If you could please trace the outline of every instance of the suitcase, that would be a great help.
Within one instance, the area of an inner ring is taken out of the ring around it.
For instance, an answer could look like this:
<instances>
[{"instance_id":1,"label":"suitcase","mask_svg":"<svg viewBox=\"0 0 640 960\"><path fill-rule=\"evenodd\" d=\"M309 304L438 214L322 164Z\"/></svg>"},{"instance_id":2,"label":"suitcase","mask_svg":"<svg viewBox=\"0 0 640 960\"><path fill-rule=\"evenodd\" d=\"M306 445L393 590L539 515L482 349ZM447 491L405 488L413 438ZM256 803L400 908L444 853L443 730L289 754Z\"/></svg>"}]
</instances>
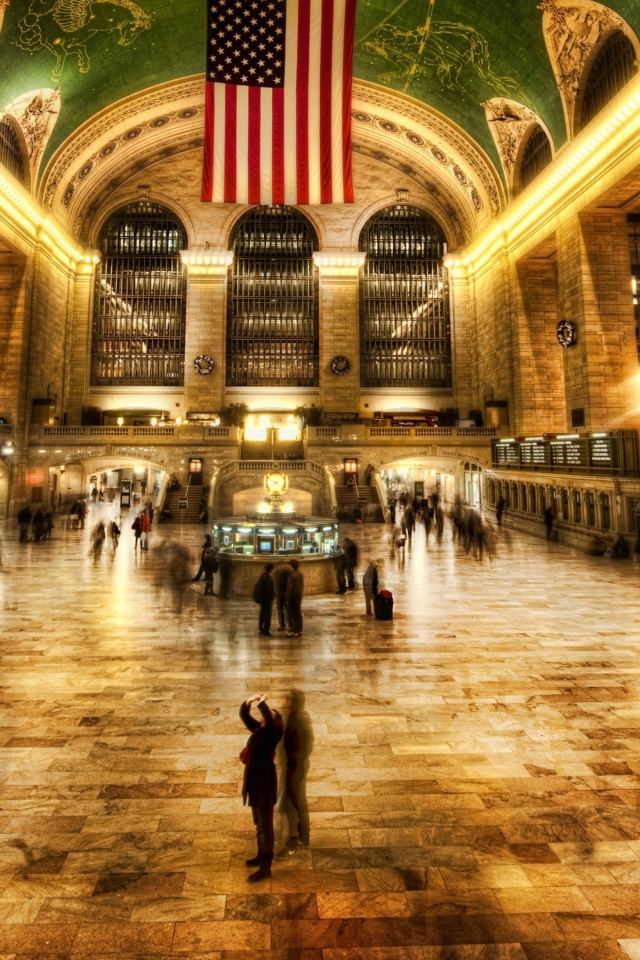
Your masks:
<instances>
[{"instance_id":1,"label":"suitcase","mask_svg":"<svg viewBox=\"0 0 640 960\"><path fill-rule=\"evenodd\" d=\"M375 617L379 620L393 620L393 596L391 592L386 590L383 590L375 596Z\"/></svg>"}]
</instances>

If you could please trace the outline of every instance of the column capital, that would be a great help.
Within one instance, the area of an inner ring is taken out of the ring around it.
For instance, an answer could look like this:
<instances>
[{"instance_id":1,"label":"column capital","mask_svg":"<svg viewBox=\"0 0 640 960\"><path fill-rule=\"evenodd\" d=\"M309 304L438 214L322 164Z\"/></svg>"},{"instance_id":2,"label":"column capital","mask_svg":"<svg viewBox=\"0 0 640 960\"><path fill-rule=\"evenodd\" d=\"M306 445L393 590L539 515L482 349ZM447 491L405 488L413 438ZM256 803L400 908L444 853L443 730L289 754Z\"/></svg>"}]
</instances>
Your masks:
<instances>
[{"instance_id":1,"label":"column capital","mask_svg":"<svg viewBox=\"0 0 640 960\"><path fill-rule=\"evenodd\" d=\"M227 269L233 261L233 252L222 248L198 247L180 251L180 255L184 266L187 268L189 275L197 277L220 278L226 276Z\"/></svg>"},{"instance_id":2,"label":"column capital","mask_svg":"<svg viewBox=\"0 0 640 960\"><path fill-rule=\"evenodd\" d=\"M313 253L314 266L318 267L321 277L357 278L360 268L364 263L367 255L363 252L341 249L329 249Z\"/></svg>"}]
</instances>

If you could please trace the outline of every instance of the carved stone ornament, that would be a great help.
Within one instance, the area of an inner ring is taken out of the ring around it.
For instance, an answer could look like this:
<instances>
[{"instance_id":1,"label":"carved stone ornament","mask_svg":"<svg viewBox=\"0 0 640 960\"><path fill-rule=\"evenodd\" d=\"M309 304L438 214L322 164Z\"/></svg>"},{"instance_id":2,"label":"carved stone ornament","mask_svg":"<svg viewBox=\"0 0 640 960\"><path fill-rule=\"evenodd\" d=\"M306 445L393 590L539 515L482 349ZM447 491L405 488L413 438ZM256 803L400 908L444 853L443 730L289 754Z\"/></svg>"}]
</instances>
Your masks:
<instances>
[{"instance_id":1,"label":"carved stone ornament","mask_svg":"<svg viewBox=\"0 0 640 960\"><path fill-rule=\"evenodd\" d=\"M485 107L487 121L502 163L507 181L512 192L517 157L522 140L533 125L542 124L535 112L516 101L503 98L494 98L486 101L481 105Z\"/></svg>"},{"instance_id":2,"label":"carved stone ornament","mask_svg":"<svg viewBox=\"0 0 640 960\"><path fill-rule=\"evenodd\" d=\"M10 0L0 0L0 32L2 29L3 22L6 9L9 5Z\"/></svg>"},{"instance_id":3,"label":"carved stone ornament","mask_svg":"<svg viewBox=\"0 0 640 960\"><path fill-rule=\"evenodd\" d=\"M32 182L36 179L41 159L59 116L61 103L60 88L45 88L30 91L17 97L3 108L2 115L10 114L18 123L22 131L26 144ZM3 10L0 6L0 17Z\"/></svg>"},{"instance_id":4,"label":"carved stone ornament","mask_svg":"<svg viewBox=\"0 0 640 960\"><path fill-rule=\"evenodd\" d=\"M569 129L573 127L575 106L582 80L585 66L591 52L604 34L617 30L628 32L627 25L621 17L609 8L592 0L577 0L567 3L562 0L541 0L537 8L543 11L542 27L547 48L563 103Z\"/></svg>"}]
</instances>

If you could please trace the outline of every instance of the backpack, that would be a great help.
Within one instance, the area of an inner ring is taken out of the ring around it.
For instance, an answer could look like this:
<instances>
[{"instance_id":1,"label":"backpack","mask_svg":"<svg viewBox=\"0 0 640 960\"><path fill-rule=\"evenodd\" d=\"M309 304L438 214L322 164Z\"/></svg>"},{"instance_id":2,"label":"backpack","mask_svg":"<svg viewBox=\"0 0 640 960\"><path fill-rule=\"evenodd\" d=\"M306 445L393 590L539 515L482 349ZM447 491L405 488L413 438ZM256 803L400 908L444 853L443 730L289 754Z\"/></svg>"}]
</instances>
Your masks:
<instances>
[{"instance_id":1,"label":"backpack","mask_svg":"<svg viewBox=\"0 0 640 960\"><path fill-rule=\"evenodd\" d=\"M262 604L264 596L264 586L263 577L262 574L254 586L253 595L253 600L258 604Z\"/></svg>"}]
</instances>

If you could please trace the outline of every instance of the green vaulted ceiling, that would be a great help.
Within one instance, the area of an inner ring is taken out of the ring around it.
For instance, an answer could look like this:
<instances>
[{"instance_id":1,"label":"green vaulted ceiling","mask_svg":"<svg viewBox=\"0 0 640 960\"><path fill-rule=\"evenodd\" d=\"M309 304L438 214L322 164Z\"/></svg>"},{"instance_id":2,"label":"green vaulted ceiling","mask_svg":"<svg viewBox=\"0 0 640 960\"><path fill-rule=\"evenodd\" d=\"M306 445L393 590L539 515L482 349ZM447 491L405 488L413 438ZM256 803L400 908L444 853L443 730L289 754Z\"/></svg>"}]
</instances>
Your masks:
<instances>
[{"instance_id":1,"label":"green vaulted ceiling","mask_svg":"<svg viewBox=\"0 0 640 960\"><path fill-rule=\"evenodd\" d=\"M542 12L532 0L358 0L354 75L406 93L431 105L460 125L499 163L481 102L489 98L505 96L531 106L546 122L558 147L566 140L563 113L541 28ZM78 126L111 103L156 84L202 72L205 58L206 1L200 0L10 0L0 35L0 108L19 95L41 87L61 86L61 113L48 147L46 159ZM640 0L614 0L608 5L626 19L633 29L640 32ZM420 30L432 13L430 34L407 90L407 74L422 36ZM72 38L86 47L87 59L70 50L58 76L56 70L65 40L68 48Z\"/></svg>"}]
</instances>

